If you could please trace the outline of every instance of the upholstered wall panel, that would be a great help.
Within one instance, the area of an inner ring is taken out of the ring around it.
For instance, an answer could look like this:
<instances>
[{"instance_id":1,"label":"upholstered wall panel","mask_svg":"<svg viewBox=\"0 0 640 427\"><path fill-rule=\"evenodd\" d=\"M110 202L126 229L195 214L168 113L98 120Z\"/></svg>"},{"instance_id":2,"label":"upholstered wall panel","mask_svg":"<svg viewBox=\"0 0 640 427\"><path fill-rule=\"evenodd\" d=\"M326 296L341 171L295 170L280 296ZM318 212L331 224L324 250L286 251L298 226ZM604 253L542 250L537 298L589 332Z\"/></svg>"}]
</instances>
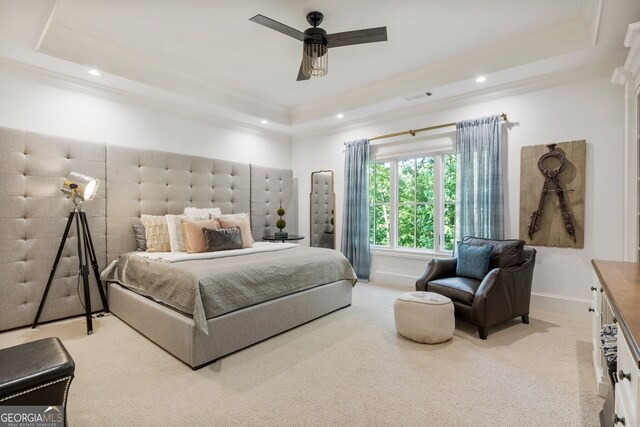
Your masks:
<instances>
[{"instance_id":1,"label":"upholstered wall panel","mask_svg":"<svg viewBox=\"0 0 640 427\"><path fill-rule=\"evenodd\" d=\"M254 240L261 240L263 236L271 234L277 231L276 222L280 218L277 214L277 210L281 205L285 210L284 218L287 224L284 230L292 234L297 233L294 222L293 185L293 174L291 169L281 169L259 166L251 164L251 226Z\"/></svg>"},{"instance_id":2,"label":"upholstered wall panel","mask_svg":"<svg viewBox=\"0 0 640 427\"><path fill-rule=\"evenodd\" d=\"M136 250L136 245L131 225L138 222L141 214L161 215L168 214L181 214L185 207L191 206L203 208L219 207L223 213L250 212L250 172L248 164L148 150L141 150L109 145L106 148L107 170L107 255L109 262L120 254Z\"/></svg>"},{"instance_id":3,"label":"upholstered wall panel","mask_svg":"<svg viewBox=\"0 0 640 427\"><path fill-rule=\"evenodd\" d=\"M87 215L99 267L104 268L106 261L105 228L105 145L60 138L6 128L0 129L0 331L33 323L69 214L73 207L72 201L64 197L60 190L67 174L74 171L98 178L102 183L94 200L86 202L84 208ZM44 321L81 314L84 310L77 293L78 272L77 242L74 225L59 262L56 275L49 292L40 321ZM95 281L91 276L91 299L93 309L102 308Z\"/></svg>"},{"instance_id":4,"label":"upholstered wall panel","mask_svg":"<svg viewBox=\"0 0 640 427\"><path fill-rule=\"evenodd\" d=\"M31 324L35 317L73 203L60 192L65 178L72 170L100 179L97 196L85 206L99 267L103 269L119 254L136 250L131 224L138 222L141 214L181 214L186 206L209 208L218 207L224 213L251 212L254 238L259 241L263 235L275 233L276 211L281 202L286 211L287 231L295 234L295 221L292 171L213 159L72 140L0 127L0 279L0 331ZM84 310L77 293L78 279L77 241L74 226L67 241L41 317L41 322L82 314ZM94 310L102 309L95 281L91 275L91 297Z\"/></svg>"},{"instance_id":5,"label":"upholstered wall panel","mask_svg":"<svg viewBox=\"0 0 640 427\"><path fill-rule=\"evenodd\" d=\"M333 180L333 172L329 171L320 171L312 173L311 178L310 211L310 245L316 247L333 248L334 244L334 225L332 221L334 218L334 202L335 198Z\"/></svg>"}]
</instances>

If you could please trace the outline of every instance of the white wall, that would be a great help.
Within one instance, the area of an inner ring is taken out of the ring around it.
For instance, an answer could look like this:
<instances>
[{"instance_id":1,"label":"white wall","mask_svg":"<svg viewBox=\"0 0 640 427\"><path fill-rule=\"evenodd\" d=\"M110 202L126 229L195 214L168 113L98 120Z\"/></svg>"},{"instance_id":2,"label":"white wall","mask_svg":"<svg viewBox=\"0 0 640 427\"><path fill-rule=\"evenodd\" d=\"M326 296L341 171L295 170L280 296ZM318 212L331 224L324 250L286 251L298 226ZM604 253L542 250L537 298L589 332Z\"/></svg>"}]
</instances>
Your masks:
<instances>
[{"instance_id":1,"label":"white wall","mask_svg":"<svg viewBox=\"0 0 640 427\"><path fill-rule=\"evenodd\" d=\"M91 141L137 148L150 149L284 168L290 168L290 143L287 137L269 137L250 130L235 129L181 116L174 113L135 104L124 98L101 96L70 88L29 75L24 77L11 73L0 72L0 126L10 127L48 134Z\"/></svg>"},{"instance_id":2,"label":"white wall","mask_svg":"<svg viewBox=\"0 0 640 427\"><path fill-rule=\"evenodd\" d=\"M587 139L587 163L585 205L585 249L539 248L534 280L534 292L581 299L587 299L592 278L590 262L591 258L622 259L622 208L624 107L622 89L605 77L441 111L426 113L388 122L379 122L356 129L314 138L295 138L292 145L286 138L269 137L255 132L228 128L119 100L83 92L41 80L0 72L0 125L67 137L139 148L152 149L293 169L298 182L299 233L309 234L309 181L312 170L334 169L337 207L336 230L339 245L343 194L343 141L503 112L508 112L511 121L518 123L509 130L507 153L506 235L510 237L518 237L520 150L522 146L578 139ZM372 280L411 290L416 276L423 271L427 257L401 258L374 254L372 261Z\"/></svg>"},{"instance_id":3,"label":"white wall","mask_svg":"<svg viewBox=\"0 0 640 427\"><path fill-rule=\"evenodd\" d=\"M508 113L510 121L517 123L508 131L505 211L506 237L518 238L520 153L523 146L582 139L587 140L587 159L585 205L585 249L568 249L537 247L538 255L534 276L533 291L539 294L550 294L570 300L589 298L589 286L594 282L590 262L592 258L622 259L623 153L624 119L623 91L619 86L611 84L608 77L599 78L484 102L384 123L377 123L357 129L315 138L294 138L292 146L292 166L299 183L299 232L308 235L309 208L308 204L309 175L313 170L332 169L336 172L337 237L340 237L344 179L343 164L344 159L343 142L350 140L504 112ZM428 257L408 258L392 257L378 254L372 257L372 281L412 290L416 278L423 270Z\"/></svg>"}]
</instances>

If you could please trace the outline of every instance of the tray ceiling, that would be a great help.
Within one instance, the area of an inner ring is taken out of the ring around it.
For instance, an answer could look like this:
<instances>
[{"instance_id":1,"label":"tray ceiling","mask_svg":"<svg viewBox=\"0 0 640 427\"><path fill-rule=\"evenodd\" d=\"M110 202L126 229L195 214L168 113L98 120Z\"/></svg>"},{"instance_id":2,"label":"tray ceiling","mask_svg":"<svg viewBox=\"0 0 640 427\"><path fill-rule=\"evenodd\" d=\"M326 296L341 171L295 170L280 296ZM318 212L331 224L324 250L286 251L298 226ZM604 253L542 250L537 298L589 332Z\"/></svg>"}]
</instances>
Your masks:
<instances>
[{"instance_id":1,"label":"tray ceiling","mask_svg":"<svg viewBox=\"0 0 640 427\"><path fill-rule=\"evenodd\" d=\"M114 78L106 85L117 86L123 82L133 82L199 103L211 113L221 114L224 109L242 123L268 117L282 131L325 120L337 112L355 112L349 118L377 111L405 106L407 98L431 89L436 100L441 93L455 94L474 89L470 83L478 74L497 75L489 84L498 84L500 72L508 79L508 70L531 76L553 69L602 60L623 53L622 41L628 23L640 19L638 1L620 0L614 6L605 3L601 19L602 0L497 0L456 2L403 0L394 1L328 0L319 3L294 0L246 0L235 2L204 0L175 1L165 0L60 0L40 3L39 7L22 5L21 14L38 13L32 24L38 41L31 46L34 52L83 67L95 67ZM322 27L330 33L387 25L389 41L331 49L329 56L329 75L323 78L296 82L302 50L300 42L251 22L249 18L259 13L301 30L307 29L305 14L317 8L326 16ZM2 1L1 12L19 12L15 2ZM3 40L0 31L0 55ZM532 68L523 73L522 66Z\"/></svg>"}]
</instances>

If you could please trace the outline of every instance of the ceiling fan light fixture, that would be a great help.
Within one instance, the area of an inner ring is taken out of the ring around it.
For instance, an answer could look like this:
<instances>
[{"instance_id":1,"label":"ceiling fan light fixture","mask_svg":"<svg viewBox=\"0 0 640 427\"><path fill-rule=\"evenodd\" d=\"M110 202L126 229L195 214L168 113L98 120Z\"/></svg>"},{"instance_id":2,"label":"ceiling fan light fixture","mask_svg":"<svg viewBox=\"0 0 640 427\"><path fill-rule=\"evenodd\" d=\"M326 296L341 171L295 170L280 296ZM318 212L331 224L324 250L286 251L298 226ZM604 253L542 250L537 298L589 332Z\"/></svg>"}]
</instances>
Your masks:
<instances>
[{"instance_id":1,"label":"ceiling fan light fixture","mask_svg":"<svg viewBox=\"0 0 640 427\"><path fill-rule=\"evenodd\" d=\"M324 77L328 72L328 50L326 45L319 43L304 43L303 50L302 71L305 76L311 78Z\"/></svg>"},{"instance_id":2,"label":"ceiling fan light fixture","mask_svg":"<svg viewBox=\"0 0 640 427\"><path fill-rule=\"evenodd\" d=\"M318 11L307 13L306 20L312 27L302 32L265 16L259 14L252 17L250 21L264 26L303 42L303 58L298 72L297 81L307 80L313 77L322 77L328 74L328 49L333 48L368 43L387 41L387 34L386 27L380 27L329 34L323 29L317 26L323 22L324 15Z\"/></svg>"}]
</instances>

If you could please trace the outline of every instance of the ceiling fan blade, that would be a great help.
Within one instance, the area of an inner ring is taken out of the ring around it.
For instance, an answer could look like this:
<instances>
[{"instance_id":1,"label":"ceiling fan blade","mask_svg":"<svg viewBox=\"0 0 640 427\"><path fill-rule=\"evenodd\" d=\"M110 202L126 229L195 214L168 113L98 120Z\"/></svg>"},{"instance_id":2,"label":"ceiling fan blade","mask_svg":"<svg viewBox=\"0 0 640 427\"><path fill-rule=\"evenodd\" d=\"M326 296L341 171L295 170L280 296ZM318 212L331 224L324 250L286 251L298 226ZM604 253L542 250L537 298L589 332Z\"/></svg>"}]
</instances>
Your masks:
<instances>
[{"instance_id":1,"label":"ceiling fan blade","mask_svg":"<svg viewBox=\"0 0 640 427\"><path fill-rule=\"evenodd\" d=\"M387 41L387 32L386 27L379 27L367 29L359 30L331 34L325 35L329 48L374 42Z\"/></svg>"},{"instance_id":2,"label":"ceiling fan blade","mask_svg":"<svg viewBox=\"0 0 640 427\"><path fill-rule=\"evenodd\" d=\"M304 41L304 33L286 25L269 18L259 14L249 19L249 20L277 31L294 38L300 41Z\"/></svg>"},{"instance_id":3,"label":"ceiling fan blade","mask_svg":"<svg viewBox=\"0 0 640 427\"><path fill-rule=\"evenodd\" d=\"M303 74L303 67L302 62L301 62L297 78L297 81L309 80L310 77Z\"/></svg>"}]
</instances>

